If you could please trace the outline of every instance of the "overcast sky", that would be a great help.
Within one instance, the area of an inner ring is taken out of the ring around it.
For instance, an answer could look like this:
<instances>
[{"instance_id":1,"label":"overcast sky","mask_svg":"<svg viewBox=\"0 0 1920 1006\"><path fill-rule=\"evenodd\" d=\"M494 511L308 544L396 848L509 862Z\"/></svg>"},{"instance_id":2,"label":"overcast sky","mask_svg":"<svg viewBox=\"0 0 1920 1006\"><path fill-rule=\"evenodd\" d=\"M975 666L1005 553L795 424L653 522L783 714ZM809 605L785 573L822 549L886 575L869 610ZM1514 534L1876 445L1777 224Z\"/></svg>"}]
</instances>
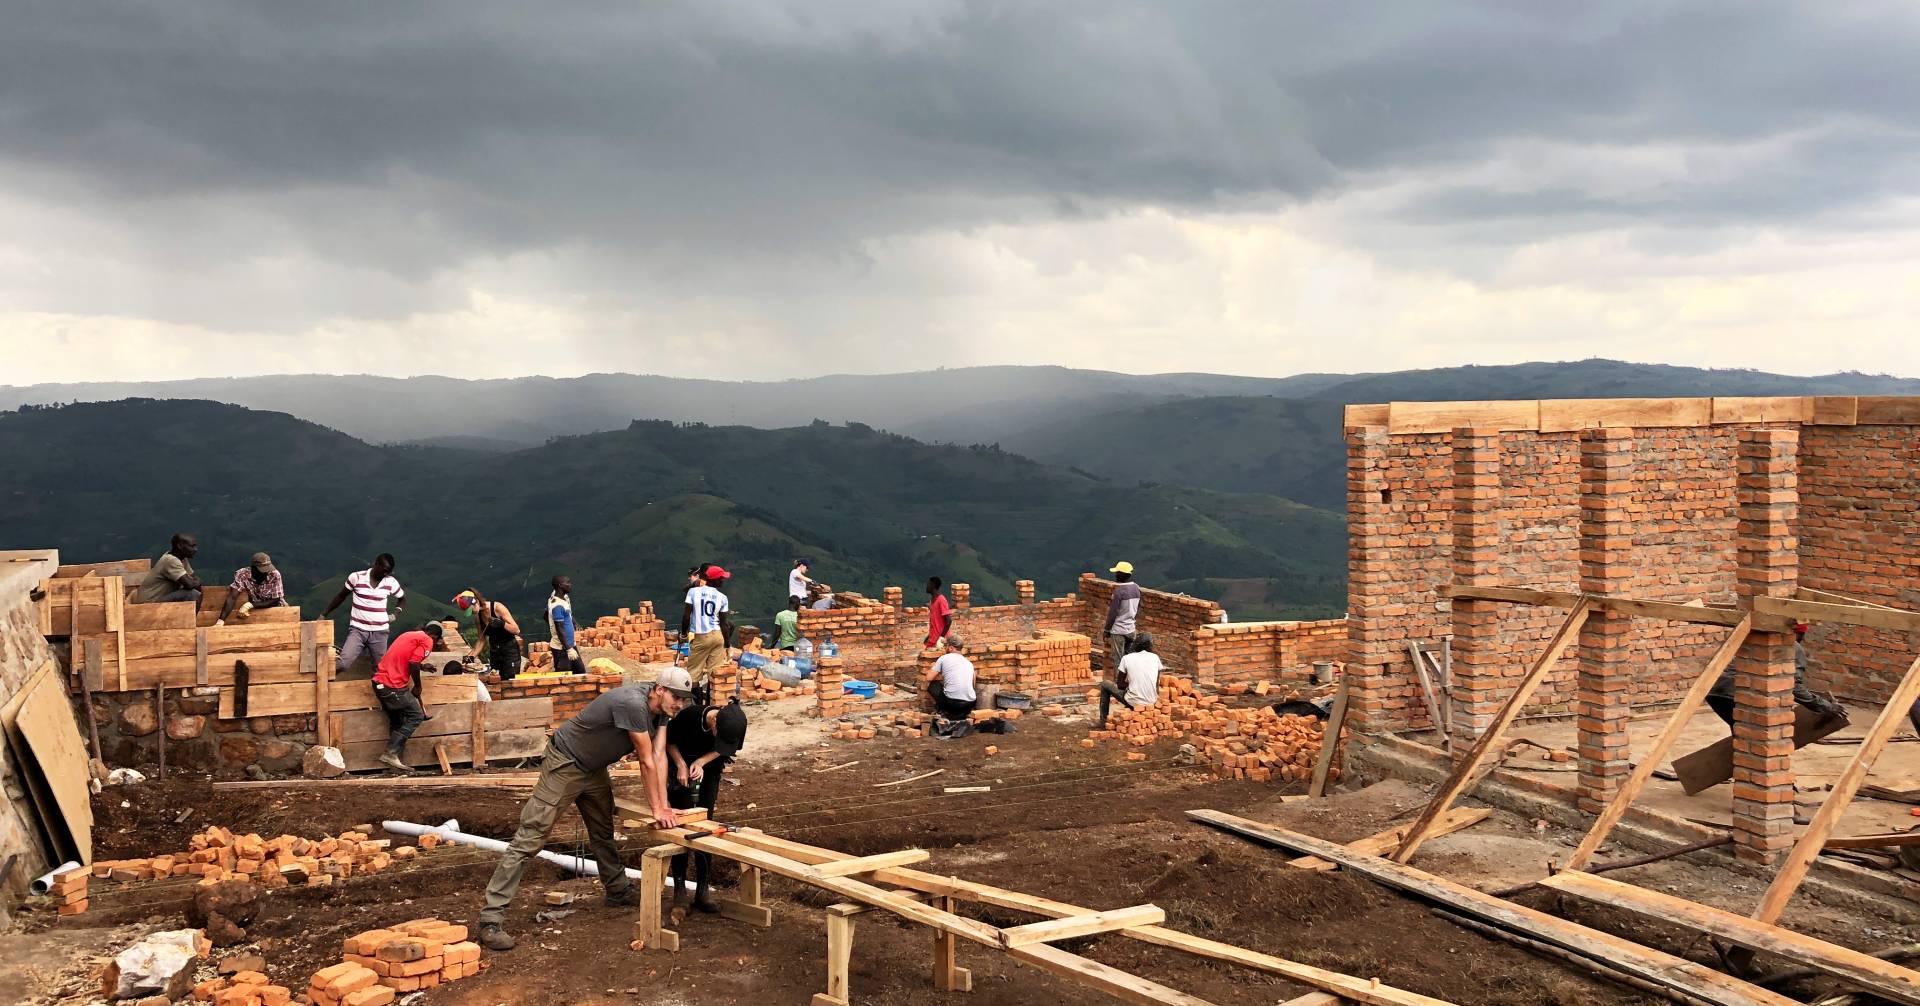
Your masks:
<instances>
[{"instance_id":1,"label":"overcast sky","mask_svg":"<svg viewBox=\"0 0 1920 1006\"><path fill-rule=\"evenodd\" d=\"M804 2L165 4L13 0L0 40L0 383L306 372L504 376L622 371L752 379L994 363L1052 363L1138 372L1200 370L1268 375L1589 357L1814 373L1848 369L1920 375L1920 8L1908 3L1454 3Z\"/></svg>"}]
</instances>

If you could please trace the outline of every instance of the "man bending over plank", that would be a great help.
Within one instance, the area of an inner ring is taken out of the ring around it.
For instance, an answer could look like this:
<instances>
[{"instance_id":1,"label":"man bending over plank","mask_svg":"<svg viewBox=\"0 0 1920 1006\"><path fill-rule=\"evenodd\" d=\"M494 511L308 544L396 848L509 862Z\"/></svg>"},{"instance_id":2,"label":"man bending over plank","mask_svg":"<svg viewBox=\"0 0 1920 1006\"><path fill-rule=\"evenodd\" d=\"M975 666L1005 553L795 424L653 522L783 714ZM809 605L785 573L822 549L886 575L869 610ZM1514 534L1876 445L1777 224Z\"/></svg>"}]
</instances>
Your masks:
<instances>
[{"instance_id":1,"label":"man bending over plank","mask_svg":"<svg viewBox=\"0 0 1920 1006\"><path fill-rule=\"evenodd\" d=\"M505 910L513 899L527 863L544 846L561 806L572 802L581 814L609 907L637 907L640 893L627 875L614 838L614 795L608 768L631 752L643 768L646 801L658 828L674 828L680 823L667 798L666 725L692 700L691 685L684 669L666 668L655 681L625 685L602 694L552 735L542 760L539 777L522 813L519 827L487 886L477 942L495 952L511 950L516 943L503 927Z\"/></svg>"}]
</instances>

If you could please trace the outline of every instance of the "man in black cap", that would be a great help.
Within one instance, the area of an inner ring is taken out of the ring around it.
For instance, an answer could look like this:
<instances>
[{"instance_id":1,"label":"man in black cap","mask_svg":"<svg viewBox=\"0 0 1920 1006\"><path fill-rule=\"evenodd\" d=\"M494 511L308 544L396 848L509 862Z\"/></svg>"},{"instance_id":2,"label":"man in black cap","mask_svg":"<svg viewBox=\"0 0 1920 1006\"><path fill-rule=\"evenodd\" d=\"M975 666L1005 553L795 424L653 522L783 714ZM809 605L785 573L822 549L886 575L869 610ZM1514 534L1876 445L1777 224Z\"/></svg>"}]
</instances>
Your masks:
<instances>
[{"instance_id":1,"label":"man in black cap","mask_svg":"<svg viewBox=\"0 0 1920 1006\"><path fill-rule=\"evenodd\" d=\"M726 705L695 704L680 712L667 727L667 752L673 768L668 790L669 804L676 810L704 807L711 817L715 810L725 768L743 746L748 720L737 698ZM677 907L686 889L687 858L694 858L698 890L692 902L695 909L706 913L718 912L711 890L711 853L697 852L691 856L675 856L671 863L675 884L673 900Z\"/></svg>"}]
</instances>

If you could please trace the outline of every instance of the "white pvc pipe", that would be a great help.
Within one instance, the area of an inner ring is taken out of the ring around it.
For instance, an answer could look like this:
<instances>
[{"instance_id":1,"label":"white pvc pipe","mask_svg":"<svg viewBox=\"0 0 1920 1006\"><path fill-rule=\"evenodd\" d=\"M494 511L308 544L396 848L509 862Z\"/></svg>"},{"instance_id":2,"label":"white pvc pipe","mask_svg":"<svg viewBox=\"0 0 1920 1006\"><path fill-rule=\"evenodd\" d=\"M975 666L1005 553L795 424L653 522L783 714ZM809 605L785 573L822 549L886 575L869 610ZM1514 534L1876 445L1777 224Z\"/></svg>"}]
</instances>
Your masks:
<instances>
[{"instance_id":1,"label":"white pvc pipe","mask_svg":"<svg viewBox=\"0 0 1920 1006\"><path fill-rule=\"evenodd\" d=\"M69 871L81 868L81 864L73 861L68 861L50 871L46 874L32 881L30 886L31 892L35 895L46 895L51 889L58 876Z\"/></svg>"},{"instance_id":2,"label":"white pvc pipe","mask_svg":"<svg viewBox=\"0 0 1920 1006\"><path fill-rule=\"evenodd\" d=\"M509 842L460 832L458 819L451 819L439 826L430 826L401 821L382 821L382 827L388 832L412 837L433 834L447 841L500 853L507 852ZM537 857L572 872L594 877L600 876L597 862L590 858L566 855L543 849L537 853ZM632 868L625 868L626 875L636 882L642 879L642 871ZM665 882L671 886L679 886L670 876ZM690 881L689 888L696 886Z\"/></svg>"}]
</instances>

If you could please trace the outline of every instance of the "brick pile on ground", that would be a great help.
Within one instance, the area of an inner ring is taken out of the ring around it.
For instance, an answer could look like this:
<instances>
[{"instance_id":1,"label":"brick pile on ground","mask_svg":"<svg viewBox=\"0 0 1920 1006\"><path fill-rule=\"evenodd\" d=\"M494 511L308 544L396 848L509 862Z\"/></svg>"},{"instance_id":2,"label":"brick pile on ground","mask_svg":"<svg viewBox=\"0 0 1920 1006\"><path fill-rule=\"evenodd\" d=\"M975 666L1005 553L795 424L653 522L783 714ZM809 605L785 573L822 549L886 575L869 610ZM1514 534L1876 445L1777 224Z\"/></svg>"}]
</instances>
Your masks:
<instances>
[{"instance_id":1,"label":"brick pile on ground","mask_svg":"<svg viewBox=\"0 0 1920 1006\"><path fill-rule=\"evenodd\" d=\"M932 713L921 710L903 710L879 713L866 717L857 722L842 721L823 725L822 729L834 740L863 740L892 737L917 738L926 736L934 718ZM1024 715L1021 709L975 710L968 717L974 723L996 718L1014 720ZM1068 711L1064 705L1050 705L1041 710L1047 716L1065 716Z\"/></svg>"},{"instance_id":2,"label":"brick pile on ground","mask_svg":"<svg viewBox=\"0 0 1920 1006\"><path fill-rule=\"evenodd\" d=\"M652 601L639 601L637 609L622 607L615 615L598 617L592 626L582 627L576 635L576 644L581 647L597 647L613 649L634 660L650 662L670 662L674 655L667 641L664 624L655 614Z\"/></svg>"},{"instance_id":3,"label":"brick pile on ground","mask_svg":"<svg viewBox=\"0 0 1920 1006\"><path fill-rule=\"evenodd\" d=\"M1190 742L1217 776L1263 782L1273 780L1297 781L1311 778L1326 726L1320 719L1311 716L1277 715L1270 705L1234 709L1222 697L1197 693L1190 679L1163 675L1156 704L1136 711L1116 706L1111 712L1106 730L1093 730L1083 745L1091 747L1101 740L1117 740L1142 748L1164 738ZM1145 761L1146 755L1141 752L1128 752L1128 761ZM1089 693L1089 701L1098 702L1098 691ZM1336 768L1329 778L1338 778Z\"/></svg>"},{"instance_id":4,"label":"brick pile on ground","mask_svg":"<svg viewBox=\"0 0 1920 1006\"><path fill-rule=\"evenodd\" d=\"M83 867L76 867L55 877L47 896L57 908L58 915L73 915L86 911L88 906L89 886L93 871Z\"/></svg>"},{"instance_id":5,"label":"brick pile on ground","mask_svg":"<svg viewBox=\"0 0 1920 1006\"><path fill-rule=\"evenodd\" d=\"M214 1006L287 1006L292 1000L292 991L286 987L270 983L266 975L257 971L242 971L230 976L211 979L194 987L191 998L196 1002L210 1003Z\"/></svg>"},{"instance_id":6,"label":"brick pile on ground","mask_svg":"<svg viewBox=\"0 0 1920 1006\"><path fill-rule=\"evenodd\" d=\"M222 827L212 826L193 836L186 851L140 859L100 860L86 870L72 871L88 878L77 882L62 876L61 884L80 884L81 898L60 904L62 915L85 911L88 891L112 893L144 884L190 875L199 877L198 886L209 886L228 880L247 880L271 890L291 886L329 886L338 878L377 873L419 855L414 846L393 847L389 839L373 839L362 831L348 831L336 836L311 839L285 834L268 839L256 834L236 835Z\"/></svg>"},{"instance_id":7,"label":"brick pile on ground","mask_svg":"<svg viewBox=\"0 0 1920 1006\"><path fill-rule=\"evenodd\" d=\"M394 1001L397 995L414 992L477 974L481 970L480 947L467 939L467 927L431 918L410 920L391 927L363 932L343 941L343 961L314 973L305 996L313 1006L383 1006Z\"/></svg>"}]
</instances>

